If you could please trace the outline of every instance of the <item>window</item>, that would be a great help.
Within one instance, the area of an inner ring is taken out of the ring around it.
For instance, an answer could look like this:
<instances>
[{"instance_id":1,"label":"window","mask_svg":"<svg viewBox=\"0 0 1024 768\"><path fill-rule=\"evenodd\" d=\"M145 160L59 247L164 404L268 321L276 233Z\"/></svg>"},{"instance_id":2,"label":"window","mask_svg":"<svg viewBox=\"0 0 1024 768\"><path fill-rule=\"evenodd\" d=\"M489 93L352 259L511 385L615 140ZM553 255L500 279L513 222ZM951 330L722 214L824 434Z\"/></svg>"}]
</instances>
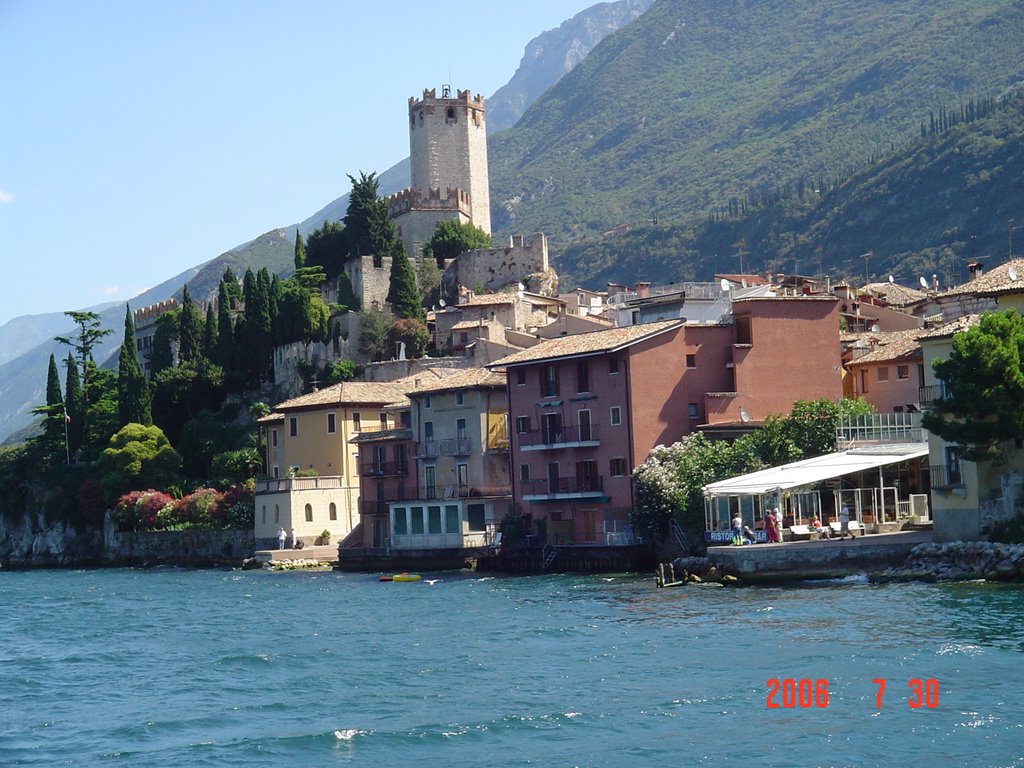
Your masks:
<instances>
[{"instance_id":1,"label":"window","mask_svg":"<svg viewBox=\"0 0 1024 768\"><path fill-rule=\"evenodd\" d=\"M559 392L558 370L556 366L548 364L543 367L540 383L541 385L541 397L547 397L557 396Z\"/></svg>"},{"instance_id":2,"label":"window","mask_svg":"<svg viewBox=\"0 0 1024 768\"><path fill-rule=\"evenodd\" d=\"M441 506L429 506L427 509L428 520L427 525L427 530L429 534L442 534L441 515Z\"/></svg>"},{"instance_id":3,"label":"window","mask_svg":"<svg viewBox=\"0 0 1024 768\"><path fill-rule=\"evenodd\" d=\"M880 366L877 370L877 380L880 382L887 382L889 379L889 370L887 366Z\"/></svg>"},{"instance_id":4,"label":"window","mask_svg":"<svg viewBox=\"0 0 1024 768\"><path fill-rule=\"evenodd\" d=\"M578 435L581 442L589 441L593 439L593 431L591 425L591 410L580 410L578 413Z\"/></svg>"},{"instance_id":5,"label":"window","mask_svg":"<svg viewBox=\"0 0 1024 768\"><path fill-rule=\"evenodd\" d=\"M386 412L379 412L379 420L382 429L388 429L388 416Z\"/></svg>"},{"instance_id":6,"label":"window","mask_svg":"<svg viewBox=\"0 0 1024 768\"><path fill-rule=\"evenodd\" d=\"M306 522L313 522L313 510L311 504L307 503L304 508L305 514L305 518Z\"/></svg>"},{"instance_id":7,"label":"window","mask_svg":"<svg viewBox=\"0 0 1024 768\"><path fill-rule=\"evenodd\" d=\"M526 385L526 372L525 368L520 367L516 369L516 385Z\"/></svg>"},{"instance_id":8,"label":"window","mask_svg":"<svg viewBox=\"0 0 1024 768\"><path fill-rule=\"evenodd\" d=\"M541 426L542 434L542 442L545 444L553 444L562 441L562 434L561 413L547 413L542 416L542 422Z\"/></svg>"},{"instance_id":9,"label":"window","mask_svg":"<svg viewBox=\"0 0 1024 768\"><path fill-rule=\"evenodd\" d=\"M464 395L463 391L458 391L455 395L455 402L457 406L462 406L464 403Z\"/></svg>"},{"instance_id":10,"label":"window","mask_svg":"<svg viewBox=\"0 0 1024 768\"><path fill-rule=\"evenodd\" d=\"M329 412L327 415L327 434L334 434L336 431L336 414L333 412Z\"/></svg>"},{"instance_id":11,"label":"window","mask_svg":"<svg viewBox=\"0 0 1024 768\"><path fill-rule=\"evenodd\" d=\"M468 333L464 332L459 332L459 344L464 347L468 341Z\"/></svg>"},{"instance_id":12,"label":"window","mask_svg":"<svg viewBox=\"0 0 1024 768\"><path fill-rule=\"evenodd\" d=\"M699 416L698 403L688 403L688 413L689 419L693 421L698 420Z\"/></svg>"},{"instance_id":13,"label":"window","mask_svg":"<svg viewBox=\"0 0 1024 768\"><path fill-rule=\"evenodd\" d=\"M468 464L462 463L457 465L457 479L460 490L464 490L468 488Z\"/></svg>"},{"instance_id":14,"label":"window","mask_svg":"<svg viewBox=\"0 0 1024 768\"><path fill-rule=\"evenodd\" d=\"M626 466L625 459L617 457L610 460L610 475L618 477L626 475Z\"/></svg>"},{"instance_id":15,"label":"window","mask_svg":"<svg viewBox=\"0 0 1024 768\"><path fill-rule=\"evenodd\" d=\"M358 412L353 412L352 416L353 426L353 430L358 433L361 429L361 414Z\"/></svg>"},{"instance_id":16,"label":"window","mask_svg":"<svg viewBox=\"0 0 1024 768\"><path fill-rule=\"evenodd\" d=\"M407 445L403 443L404 444L396 444L393 449L395 469L397 474L406 474L408 465Z\"/></svg>"},{"instance_id":17,"label":"window","mask_svg":"<svg viewBox=\"0 0 1024 768\"><path fill-rule=\"evenodd\" d=\"M422 535L424 531L423 507L410 507L410 532L414 535Z\"/></svg>"},{"instance_id":18,"label":"window","mask_svg":"<svg viewBox=\"0 0 1024 768\"><path fill-rule=\"evenodd\" d=\"M274 428L271 432L271 442L273 447L278 447L278 430Z\"/></svg>"},{"instance_id":19,"label":"window","mask_svg":"<svg viewBox=\"0 0 1024 768\"><path fill-rule=\"evenodd\" d=\"M696 369L696 354L686 354L686 367L689 369Z\"/></svg>"},{"instance_id":20,"label":"window","mask_svg":"<svg viewBox=\"0 0 1024 768\"><path fill-rule=\"evenodd\" d=\"M621 406L612 406L610 409L610 425L615 426L621 425Z\"/></svg>"},{"instance_id":21,"label":"window","mask_svg":"<svg viewBox=\"0 0 1024 768\"><path fill-rule=\"evenodd\" d=\"M869 392L868 381L868 373L867 369L861 369L860 373L861 393L863 394Z\"/></svg>"},{"instance_id":22,"label":"window","mask_svg":"<svg viewBox=\"0 0 1024 768\"><path fill-rule=\"evenodd\" d=\"M333 521L337 521L337 508L335 503L331 502L329 505L329 520Z\"/></svg>"},{"instance_id":23,"label":"window","mask_svg":"<svg viewBox=\"0 0 1024 768\"><path fill-rule=\"evenodd\" d=\"M458 418L457 421L457 440L465 440L467 435L467 420L464 418Z\"/></svg>"},{"instance_id":24,"label":"window","mask_svg":"<svg viewBox=\"0 0 1024 768\"><path fill-rule=\"evenodd\" d=\"M297 417L289 417L289 433L290 437L297 437Z\"/></svg>"},{"instance_id":25,"label":"window","mask_svg":"<svg viewBox=\"0 0 1024 768\"><path fill-rule=\"evenodd\" d=\"M406 535L408 530L407 525L407 517L405 508L394 508L394 518L393 533L396 535Z\"/></svg>"},{"instance_id":26,"label":"window","mask_svg":"<svg viewBox=\"0 0 1024 768\"><path fill-rule=\"evenodd\" d=\"M428 421L423 423L424 433L424 440L427 442L432 442L434 436L433 421Z\"/></svg>"},{"instance_id":27,"label":"window","mask_svg":"<svg viewBox=\"0 0 1024 768\"><path fill-rule=\"evenodd\" d=\"M280 477L280 471L279 466L275 465L272 468L272 476L276 479Z\"/></svg>"},{"instance_id":28,"label":"window","mask_svg":"<svg viewBox=\"0 0 1024 768\"><path fill-rule=\"evenodd\" d=\"M375 445L373 448L373 464L372 468L374 473L379 474L384 474L386 467L386 445Z\"/></svg>"},{"instance_id":29,"label":"window","mask_svg":"<svg viewBox=\"0 0 1024 768\"><path fill-rule=\"evenodd\" d=\"M609 358L608 363L609 375L614 375L619 373L619 358Z\"/></svg>"},{"instance_id":30,"label":"window","mask_svg":"<svg viewBox=\"0 0 1024 768\"><path fill-rule=\"evenodd\" d=\"M576 463L576 478L578 491L588 491L599 490L599 482L597 474L597 465L595 460L584 460Z\"/></svg>"},{"instance_id":31,"label":"window","mask_svg":"<svg viewBox=\"0 0 1024 768\"><path fill-rule=\"evenodd\" d=\"M429 395L425 395L423 401L424 405L424 409L430 409L431 407L431 398Z\"/></svg>"},{"instance_id":32,"label":"window","mask_svg":"<svg viewBox=\"0 0 1024 768\"><path fill-rule=\"evenodd\" d=\"M530 416L516 416L516 430L517 434L524 434L530 431Z\"/></svg>"},{"instance_id":33,"label":"window","mask_svg":"<svg viewBox=\"0 0 1024 768\"><path fill-rule=\"evenodd\" d=\"M261 517L261 521L263 525L265 525L267 521L267 512L266 507L264 504L262 507Z\"/></svg>"},{"instance_id":34,"label":"window","mask_svg":"<svg viewBox=\"0 0 1024 768\"><path fill-rule=\"evenodd\" d=\"M902 380L909 379L909 365L897 365L897 378Z\"/></svg>"},{"instance_id":35,"label":"window","mask_svg":"<svg viewBox=\"0 0 1024 768\"><path fill-rule=\"evenodd\" d=\"M485 508L485 504L469 504L467 508L467 516L468 528L470 532L482 532L486 530Z\"/></svg>"},{"instance_id":36,"label":"window","mask_svg":"<svg viewBox=\"0 0 1024 768\"><path fill-rule=\"evenodd\" d=\"M962 477L960 461L960 448L957 446L946 446L945 453L947 476L949 485L958 485L962 483Z\"/></svg>"},{"instance_id":37,"label":"window","mask_svg":"<svg viewBox=\"0 0 1024 768\"><path fill-rule=\"evenodd\" d=\"M750 315L737 315L734 319L736 331L736 344L752 345L752 336L751 319Z\"/></svg>"},{"instance_id":38,"label":"window","mask_svg":"<svg viewBox=\"0 0 1024 768\"><path fill-rule=\"evenodd\" d=\"M530 469L529 464L522 464L520 467L520 481L530 481Z\"/></svg>"},{"instance_id":39,"label":"window","mask_svg":"<svg viewBox=\"0 0 1024 768\"><path fill-rule=\"evenodd\" d=\"M445 505L445 532L452 534L460 533L460 518L458 505Z\"/></svg>"},{"instance_id":40,"label":"window","mask_svg":"<svg viewBox=\"0 0 1024 768\"><path fill-rule=\"evenodd\" d=\"M577 392L582 393L590 392L589 373L589 366L588 361L584 360L577 361Z\"/></svg>"},{"instance_id":41,"label":"window","mask_svg":"<svg viewBox=\"0 0 1024 768\"><path fill-rule=\"evenodd\" d=\"M280 512L279 505L275 504L274 511L274 520L275 524L280 524Z\"/></svg>"}]
</instances>

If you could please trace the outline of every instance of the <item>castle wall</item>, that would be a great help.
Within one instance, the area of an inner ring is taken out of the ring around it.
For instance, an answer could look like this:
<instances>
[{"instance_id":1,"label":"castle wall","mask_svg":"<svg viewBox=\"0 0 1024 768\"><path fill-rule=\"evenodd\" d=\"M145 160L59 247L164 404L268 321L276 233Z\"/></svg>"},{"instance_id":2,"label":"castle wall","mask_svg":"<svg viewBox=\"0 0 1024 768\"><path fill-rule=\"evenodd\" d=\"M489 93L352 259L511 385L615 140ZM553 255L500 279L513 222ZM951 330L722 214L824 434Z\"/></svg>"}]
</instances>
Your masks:
<instances>
[{"instance_id":1,"label":"castle wall","mask_svg":"<svg viewBox=\"0 0 1024 768\"><path fill-rule=\"evenodd\" d=\"M521 282L527 283L532 276L546 273L549 269L547 240L543 233L536 233L529 237L513 236L506 247L473 250L461 255L448 266L442 278L442 284L447 288L461 285L474 290L481 289L485 292L497 292Z\"/></svg>"},{"instance_id":2,"label":"castle wall","mask_svg":"<svg viewBox=\"0 0 1024 768\"><path fill-rule=\"evenodd\" d=\"M445 220L454 220L461 224L469 223L468 209L431 209L413 208L392 218L393 219L410 261L415 265L419 264L422 258L424 245L430 240L438 223Z\"/></svg>"},{"instance_id":3,"label":"castle wall","mask_svg":"<svg viewBox=\"0 0 1024 768\"><path fill-rule=\"evenodd\" d=\"M391 266L391 257L382 257L380 267L374 265L374 256L363 256L357 259L351 259L345 262L344 267L352 286L353 291L360 301L362 310L368 310L372 308L384 310L389 290Z\"/></svg>"}]
</instances>

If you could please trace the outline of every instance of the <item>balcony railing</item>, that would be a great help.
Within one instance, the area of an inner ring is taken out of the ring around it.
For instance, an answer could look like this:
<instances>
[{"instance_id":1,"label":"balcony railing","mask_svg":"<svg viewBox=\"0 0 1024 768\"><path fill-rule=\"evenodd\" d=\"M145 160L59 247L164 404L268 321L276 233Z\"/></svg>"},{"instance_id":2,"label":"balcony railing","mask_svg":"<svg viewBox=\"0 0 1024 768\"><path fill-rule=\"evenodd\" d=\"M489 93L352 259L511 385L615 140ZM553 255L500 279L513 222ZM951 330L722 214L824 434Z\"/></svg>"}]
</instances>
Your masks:
<instances>
[{"instance_id":1,"label":"balcony railing","mask_svg":"<svg viewBox=\"0 0 1024 768\"><path fill-rule=\"evenodd\" d=\"M393 476L403 476L408 474L408 462L374 462L365 464L361 468L361 474L365 476L374 476L378 477Z\"/></svg>"},{"instance_id":2,"label":"balcony railing","mask_svg":"<svg viewBox=\"0 0 1024 768\"><path fill-rule=\"evenodd\" d=\"M433 486L410 486L393 490L385 490L384 497L387 502L406 501L456 499L471 498L499 497L512 495L510 486L485 487L466 485L435 485Z\"/></svg>"},{"instance_id":3,"label":"balcony railing","mask_svg":"<svg viewBox=\"0 0 1024 768\"><path fill-rule=\"evenodd\" d=\"M837 446L842 450L854 443L920 443L926 440L925 434L921 427L921 414L913 412L905 413L880 413L857 416L841 416L836 438Z\"/></svg>"},{"instance_id":4,"label":"balcony railing","mask_svg":"<svg viewBox=\"0 0 1024 768\"><path fill-rule=\"evenodd\" d=\"M936 400L945 399L948 395L944 382L939 384L921 387L919 389L918 401L921 407L931 407Z\"/></svg>"},{"instance_id":5,"label":"balcony railing","mask_svg":"<svg viewBox=\"0 0 1024 768\"><path fill-rule=\"evenodd\" d=\"M368 501L360 500L359 505L360 514L365 515L369 515L373 514L380 515L384 515L388 514L388 506L386 501Z\"/></svg>"},{"instance_id":6,"label":"balcony railing","mask_svg":"<svg viewBox=\"0 0 1024 768\"><path fill-rule=\"evenodd\" d=\"M518 437L521 448L541 449L546 448L558 448L580 446L594 446L599 445L599 426L595 424L561 425L556 428L541 428L519 433Z\"/></svg>"},{"instance_id":7,"label":"balcony railing","mask_svg":"<svg viewBox=\"0 0 1024 768\"><path fill-rule=\"evenodd\" d=\"M463 437L444 439L438 441L439 453L443 456L466 456L470 454L470 450L471 444L469 438Z\"/></svg>"},{"instance_id":8,"label":"balcony railing","mask_svg":"<svg viewBox=\"0 0 1024 768\"><path fill-rule=\"evenodd\" d=\"M318 476L312 477L279 478L255 481L254 493L265 493L288 492L302 490L333 489L343 488L342 478L338 476Z\"/></svg>"},{"instance_id":9,"label":"balcony railing","mask_svg":"<svg viewBox=\"0 0 1024 768\"><path fill-rule=\"evenodd\" d=\"M962 468L961 464L954 464L952 465L934 465L930 467L931 479L931 487L934 489L948 489L952 488L963 487Z\"/></svg>"},{"instance_id":10,"label":"balcony railing","mask_svg":"<svg viewBox=\"0 0 1024 768\"><path fill-rule=\"evenodd\" d=\"M595 477L565 477L529 480L521 481L522 496L547 496L556 497L562 495L603 495L603 476Z\"/></svg>"}]
</instances>

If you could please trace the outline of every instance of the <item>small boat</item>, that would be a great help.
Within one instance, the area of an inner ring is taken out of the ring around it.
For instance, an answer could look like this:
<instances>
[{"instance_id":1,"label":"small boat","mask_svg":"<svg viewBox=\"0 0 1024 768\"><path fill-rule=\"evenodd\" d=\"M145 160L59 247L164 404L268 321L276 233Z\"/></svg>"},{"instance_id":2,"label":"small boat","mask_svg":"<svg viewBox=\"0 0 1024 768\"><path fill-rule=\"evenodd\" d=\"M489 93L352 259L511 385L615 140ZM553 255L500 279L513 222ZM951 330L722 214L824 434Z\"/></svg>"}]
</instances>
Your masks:
<instances>
[{"instance_id":1,"label":"small boat","mask_svg":"<svg viewBox=\"0 0 1024 768\"><path fill-rule=\"evenodd\" d=\"M389 575L381 575L378 580L381 582L390 582L393 580L393 576Z\"/></svg>"},{"instance_id":2,"label":"small boat","mask_svg":"<svg viewBox=\"0 0 1024 768\"><path fill-rule=\"evenodd\" d=\"M397 574L391 577L392 582L413 582L420 581L421 577L419 574L400 573L402 574Z\"/></svg>"}]
</instances>

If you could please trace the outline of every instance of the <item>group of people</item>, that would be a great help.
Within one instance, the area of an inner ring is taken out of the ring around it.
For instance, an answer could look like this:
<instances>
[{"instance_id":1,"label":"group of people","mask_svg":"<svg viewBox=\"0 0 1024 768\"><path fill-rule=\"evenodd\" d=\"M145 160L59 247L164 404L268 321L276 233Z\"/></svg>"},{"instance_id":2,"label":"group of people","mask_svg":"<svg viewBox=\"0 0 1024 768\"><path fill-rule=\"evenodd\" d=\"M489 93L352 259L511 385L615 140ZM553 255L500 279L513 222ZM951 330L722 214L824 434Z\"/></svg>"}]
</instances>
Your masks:
<instances>
[{"instance_id":1,"label":"group of people","mask_svg":"<svg viewBox=\"0 0 1024 768\"><path fill-rule=\"evenodd\" d=\"M769 543L777 543L782 541L783 517L779 506L765 513L763 521L766 538ZM744 524L738 511L732 521L733 544L743 544L745 539L752 543L756 541L756 533ZM850 515L848 507L844 504L839 511L840 534L839 538L844 539L847 535L855 539L854 533L849 529ZM823 525L817 516L812 516L809 525L810 530L819 534L819 538L831 538L832 530L829 526Z\"/></svg>"},{"instance_id":2,"label":"group of people","mask_svg":"<svg viewBox=\"0 0 1024 768\"><path fill-rule=\"evenodd\" d=\"M284 550L289 539L291 540L291 549L299 549L303 548L303 542L299 540L293 529L290 533L286 533L285 529L282 527L278 530L277 538L280 550Z\"/></svg>"}]
</instances>

